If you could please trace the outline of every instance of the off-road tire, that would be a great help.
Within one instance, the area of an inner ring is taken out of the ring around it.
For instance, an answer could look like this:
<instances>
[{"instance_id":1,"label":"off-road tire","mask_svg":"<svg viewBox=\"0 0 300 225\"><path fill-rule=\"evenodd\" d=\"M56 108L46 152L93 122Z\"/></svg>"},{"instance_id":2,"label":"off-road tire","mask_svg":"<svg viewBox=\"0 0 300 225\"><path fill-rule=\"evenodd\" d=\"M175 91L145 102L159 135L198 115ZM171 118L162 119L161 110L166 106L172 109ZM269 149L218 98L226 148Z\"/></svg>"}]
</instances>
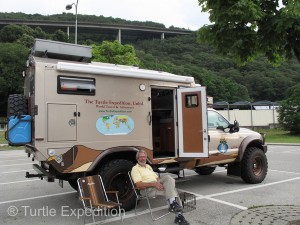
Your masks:
<instances>
[{"instance_id":1,"label":"off-road tire","mask_svg":"<svg viewBox=\"0 0 300 225\"><path fill-rule=\"evenodd\" d=\"M241 162L241 178L247 183L254 184L261 183L265 178L267 174L268 168L268 162L265 153L260 148L256 147L251 147L247 148L244 154L243 158Z\"/></svg>"},{"instance_id":2,"label":"off-road tire","mask_svg":"<svg viewBox=\"0 0 300 225\"><path fill-rule=\"evenodd\" d=\"M199 167L195 168L195 172L199 174L200 175L210 175L215 171L216 167L213 167L206 166L202 167Z\"/></svg>"},{"instance_id":3,"label":"off-road tire","mask_svg":"<svg viewBox=\"0 0 300 225\"><path fill-rule=\"evenodd\" d=\"M25 96L20 94L12 94L14 95L9 95L8 101L7 112L7 116L8 118L14 115L19 115L17 114L23 115L21 114L26 114L28 113L28 109L27 100Z\"/></svg>"},{"instance_id":4,"label":"off-road tire","mask_svg":"<svg viewBox=\"0 0 300 225\"><path fill-rule=\"evenodd\" d=\"M118 159L110 161L103 166L101 168L99 172L103 180L104 185L107 191L118 191L118 196L119 200L122 204L121 208L125 209L126 211L131 209L135 207L135 201L136 197L133 190L132 185L128 176L128 170L129 172L132 168L134 164L130 161L122 159ZM115 196L111 195L112 196L108 196L111 200L116 201Z\"/></svg>"}]
</instances>

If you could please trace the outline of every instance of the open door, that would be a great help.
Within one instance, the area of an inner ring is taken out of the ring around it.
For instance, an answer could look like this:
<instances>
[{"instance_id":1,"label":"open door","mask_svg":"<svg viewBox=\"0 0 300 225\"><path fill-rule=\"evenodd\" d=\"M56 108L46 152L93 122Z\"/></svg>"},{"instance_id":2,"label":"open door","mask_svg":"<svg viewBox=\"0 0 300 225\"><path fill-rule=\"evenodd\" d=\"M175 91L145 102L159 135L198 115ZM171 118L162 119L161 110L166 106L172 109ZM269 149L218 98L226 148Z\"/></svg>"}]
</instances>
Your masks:
<instances>
[{"instance_id":1,"label":"open door","mask_svg":"<svg viewBox=\"0 0 300 225\"><path fill-rule=\"evenodd\" d=\"M181 88L177 90L178 108L178 123L179 145L179 157L208 157L208 140L207 117L206 90L206 87L196 87L194 88Z\"/></svg>"}]
</instances>

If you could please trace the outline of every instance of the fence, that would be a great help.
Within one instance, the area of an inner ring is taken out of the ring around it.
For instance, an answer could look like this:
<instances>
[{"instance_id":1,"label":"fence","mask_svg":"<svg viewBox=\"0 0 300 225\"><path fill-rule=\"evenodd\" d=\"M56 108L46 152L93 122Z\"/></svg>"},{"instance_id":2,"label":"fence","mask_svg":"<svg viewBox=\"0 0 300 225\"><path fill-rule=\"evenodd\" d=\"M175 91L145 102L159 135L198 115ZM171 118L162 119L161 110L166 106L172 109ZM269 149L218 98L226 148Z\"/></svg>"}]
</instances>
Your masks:
<instances>
[{"instance_id":1,"label":"fence","mask_svg":"<svg viewBox=\"0 0 300 225\"><path fill-rule=\"evenodd\" d=\"M259 127L267 127L271 128L279 126L278 125L278 112L274 109L268 109L266 110L218 110L218 112L231 122L235 121L236 119L239 123L241 127L252 127L250 128Z\"/></svg>"}]
</instances>

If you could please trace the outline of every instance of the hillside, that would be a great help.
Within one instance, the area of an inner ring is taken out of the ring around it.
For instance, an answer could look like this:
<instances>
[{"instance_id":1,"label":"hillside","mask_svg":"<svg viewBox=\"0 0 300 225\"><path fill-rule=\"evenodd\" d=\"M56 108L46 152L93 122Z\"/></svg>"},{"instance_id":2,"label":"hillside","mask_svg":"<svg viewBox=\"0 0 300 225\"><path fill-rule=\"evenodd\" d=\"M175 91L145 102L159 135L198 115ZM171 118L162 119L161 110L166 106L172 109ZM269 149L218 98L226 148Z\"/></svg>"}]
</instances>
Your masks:
<instances>
[{"instance_id":1,"label":"hillside","mask_svg":"<svg viewBox=\"0 0 300 225\"><path fill-rule=\"evenodd\" d=\"M214 101L228 101L230 103L243 100L252 101L266 100L271 101L279 101L285 99L285 91L290 87L300 82L300 64L295 60L290 60L283 63L279 66L275 67L269 63L263 58L257 60L244 66L239 67L229 58L215 52L214 49L204 44L196 43L196 35L187 35L167 39L163 41L159 40L146 40L137 42L134 46L136 47L138 56L142 61L143 67L151 69L159 69L178 74L194 76L200 84L207 86L208 94L214 97Z\"/></svg>"},{"instance_id":2,"label":"hillside","mask_svg":"<svg viewBox=\"0 0 300 225\"><path fill-rule=\"evenodd\" d=\"M205 44L197 43L195 34L170 38L163 40L157 39L137 40L139 38L127 39L127 43L131 44L135 46L137 55L142 63L141 67L149 69L161 70L177 74L193 76L201 84L207 86L207 90L209 95L214 97L214 101L227 101L231 103L238 101L257 101L262 100L275 101L279 101L285 98L285 91L292 86L300 82L300 65L296 60L292 60L282 63L279 67L275 67L269 64L263 57L245 66L239 67L229 58L219 54L211 47ZM0 98L6 98L7 94L14 93L22 91L21 77L18 76L22 72L23 62L20 66L14 65L8 66L13 62L25 61L28 50L27 49L32 46L33 37L44 38L50 38L54 40L67 41L66 34L62 31L56 31L55 33L47 34L39 28L31 31L26 26L21 28L16 28L18 33L0 30L0 49L2 49L2 54L0 51L0 71L4 72L0 75L0 83L8 87L4 90L0 91ZM74 15L70 13L66 13L54 15L44 16L37 14L32 15L21 13L0 13L2 19L60 20L63 21L74 20ZM163 24L149 22L129 21L108 17L88 15L78 15L80 21L87 22L110 23L120 23L136 25L164 27ZM83 44L87 44L98 43L102 40L113 40L104 35L98 34L83 34L79 32L78 37L78 43ZM15 74L18 78L12 83L6 82L7 78L2 75L4 73L11 74ZM24 49L19 46L9 46L2 42L13 42L17 39L17 43L25 43ZM12 49L15 48L19 49L19 54L5 54L8 48ZM26 31L29 36L22 33ZM9 68L12 72L6 72Z\"/></svg>"}]
</instances>

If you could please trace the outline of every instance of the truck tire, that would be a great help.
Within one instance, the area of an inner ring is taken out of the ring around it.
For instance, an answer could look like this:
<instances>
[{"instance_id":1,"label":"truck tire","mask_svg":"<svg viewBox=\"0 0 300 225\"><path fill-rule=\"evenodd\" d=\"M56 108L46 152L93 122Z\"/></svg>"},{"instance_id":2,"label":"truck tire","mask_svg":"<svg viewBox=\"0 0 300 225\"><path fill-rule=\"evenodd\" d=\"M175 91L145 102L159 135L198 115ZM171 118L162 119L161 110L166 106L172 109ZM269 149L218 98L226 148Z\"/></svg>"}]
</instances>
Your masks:
<instances>
[{"instance_id":1,"label":"truck tire","mask_svg":"<svg viewBox=\"0 0 300 225\"><path fill-rule=\"evenodd\" d=\"M216 167L213 167L205 166L203 167L199 167L195 168L195 172L199 174L200 175L209 175L211 174L215 171Z\"/></svg>"},{"instance_id":2,"label":"truck tire","mask_svg":"<svg viewBox=\"0 0 300 225\"><path fill-rule=\"evenodd\" d=\"M243 158L241 162L241 178L247 183L254 184L261 183L265 178L267 174L268 166L268 164L267 159L265 154L260 148L256 147L250 147L248 148L247 148L244 154Z\"/></svg>"},{"instance_id":3,"label":"truck tire","mask_svg":"<svg viewBox=\"0 0 300 225\"><path fill-rule=\"evenodd\" d=\"M129 179L128 174L128 170L129 172L132 168L134 164L130 161L122 159L117 159L111 161L107 163L101 168L99 172L103 180L104 185L107 191L118 191L118 196L119 200L122 205L121 207L127 211L135 207L135 201L136 197L132 188L132 185ZM108 197L113 201L116 201L115 196L112 195Z\"/></svg>"},{"instance_id":4,"label":"truck tire","mask_svg":"<svg viewBox=\"0 0 300 225\"><path fill-rule=\"evenodd\" d=\"M28 113L28 109L27 100L25 96L20 94L12 94L14 95L9 95L8 101L7 112L7 116L8 118L14 115L22 114L26 114Z\"/></svg>"}]
</instances>

